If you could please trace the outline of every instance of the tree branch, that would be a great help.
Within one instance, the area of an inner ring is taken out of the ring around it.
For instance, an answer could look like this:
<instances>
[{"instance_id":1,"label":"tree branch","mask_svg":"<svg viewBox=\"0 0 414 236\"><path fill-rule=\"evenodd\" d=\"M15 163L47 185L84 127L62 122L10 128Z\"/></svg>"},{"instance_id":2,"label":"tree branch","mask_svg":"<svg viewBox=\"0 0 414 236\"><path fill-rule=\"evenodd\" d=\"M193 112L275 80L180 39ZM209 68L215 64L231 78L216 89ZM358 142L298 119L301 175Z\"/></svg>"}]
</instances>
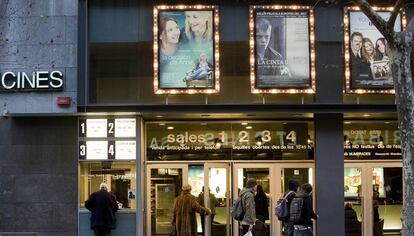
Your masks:
<instances>
[{"instance_id":1,"label":"tree branch","mask_svg":"<svg viewBox=\"0 0 414 236\"><path fill-rule=\"evenodd\" d=\"M403 6L404 0L398 0L394 6L393 11L392 10L391 15L387 23L389 28L394 28L395 21L397 17L400 12L401 7Z\"/></svg>"},{"instance_id":2,"label":"tree branch","mask_svg":"<svg viewBox=\"0 0 414 236\"><path fill-rule=\"evenodd\" d=\"M406 32L409 32L414 33L414 17L411 17L411 18L406 28Z\"/></svg>"},{"instance_id":3,"label":"tree branch","mask_svg":"<svg viewBox=\"0 0 414 236\"><path fill-rule=\"evenodd\" d=\"M0 16L4 16L6 13L7 7L9 0L0 0Z\"/></svg>"},{"instance_id":4,"label":"tree branch","mask_svg":"<svg viewBox=\"0 0 414 236\"><path fill-rule=\"evenodd\" d=\"M393 37L395 32L394 31L393 27L389 27L386 21L376 13L370 5L366 0L351 0L359 6L362 12L366 15L388 42L390 47L393 47Z\"/></svg>"}]
</instances>

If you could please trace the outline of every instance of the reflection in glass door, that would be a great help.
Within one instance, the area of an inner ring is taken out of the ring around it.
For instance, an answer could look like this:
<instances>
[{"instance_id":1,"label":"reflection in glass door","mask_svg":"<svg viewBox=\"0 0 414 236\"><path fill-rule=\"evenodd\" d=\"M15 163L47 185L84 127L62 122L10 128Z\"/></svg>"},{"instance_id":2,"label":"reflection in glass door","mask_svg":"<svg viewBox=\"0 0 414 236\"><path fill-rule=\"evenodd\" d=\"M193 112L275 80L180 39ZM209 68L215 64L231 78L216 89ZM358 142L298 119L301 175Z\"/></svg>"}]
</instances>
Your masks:
<instances>
[{"instance_id":1,"label":"reflection in glass door","mask_svg":"<svg viewBox=\"0 0 414 236\"><path fill-rule=\"evenodd\" d=\"M356 167L344 167L344 194L345 204L344 202L345 210L345 236L358 235L362 235L362 213L364 208L362 198L362 168Z\"/></svg>"},{"instance_id":2,"label":"reflection in glass door","mask_svg":"<svg viewBox=\"0 0 414 236\"><path fill-rule=\"evenodd\" d=\"M358 235L371 235L375 236L384 235L399 235L402 227L401 221L403 198L403 188L402 163L346 163L344 171L345 217L345 236L352 235L353 232L363 232ZM351 207L356 214L352 213Z\"/></svg>"},{"instance_id":3,"label":"reflection in glass door","mask_svg":"<svg viewBox=\"0 0 414 236\"><path fill-rule=\"evenodd\" d=\"M147 169L147 185L149 189L147 192L147 215L147 235L155 236L162 235L169 235L171 232L171 221L173 217L173 205L175 197L179 195L182 187L186 182L182 182L187 179L187 171L185 165L155 165L153 166L149 165Z\"/></svg>"},{"instance_id":4,"label":"reflection in glass door","mask_svg":"<svg viewBox=\"0 0 414 236\"><path fill-rule=\"evenodd\" d=\"M234 178L233 185L233 200L237 199L240 192L246 184L246 181L250 178L256 179L258 185L261 185L268 199L268 216L262 212L256 212L259 221L257 221L254 230L257 234L269 236L275 234L272 234L272 207L272 197L271 193L274 193L276 190L275 180L271 179L273 169L271 165L267 164L237 164L234 166L233 173ZM241 227L237 221L233 221L233 235L238 236L242 236L241 231Z\"/></svg>"},{"instance_id":5,"label":"reflection in glass door","mask_svg":"<svg viewBox=\"0 0 414 236\"><path fill-rule=\"evenodd\" d=\"M372 198L373 220L373 230L374 236L386 234L399 235L402 228L401 215L402 217L403 195L403 184L402 167L371 167L372 175L372 189L373 193Z\"/></svg>"},{"instance_id":6,"label":"reflection in glass door","mask_svg":"<svg viewBox=\"0 0 414 236\"><path fill-rule=\"evenodd\" d=\"M221 164L209 163L205 164L204 181L205 191L209 190L209 194L204 194L204 205L211 209L212 213L210 216L202 217L202 223L204 224L205 234L203 235L226 236L230 236L229 218L230 218L229 214L230 210L229 205L228 191L229 181L229 164Z\"/></svg>"},{"instance_id":7,"label":"reflection in glass door","mask_svg":"<svg viewBox=\"0 0 414 236\"><path fill-rule=\"evenodd\" d=\"M280 170L281 176L281 190L282 190L278 196L280 197L283 194L289 191L289 180L294 180L298 181L299 185L300 186L301 186L306 183L307 183L311 184L313 188L315 188L313 185L313 170L314 169L309 166L300 166L296 164L295 165L287 164L288 165L281 166ZM280 224L279 229L280 235L288 235L287 230L281 225Z\"/></svg>"}]
</instances>

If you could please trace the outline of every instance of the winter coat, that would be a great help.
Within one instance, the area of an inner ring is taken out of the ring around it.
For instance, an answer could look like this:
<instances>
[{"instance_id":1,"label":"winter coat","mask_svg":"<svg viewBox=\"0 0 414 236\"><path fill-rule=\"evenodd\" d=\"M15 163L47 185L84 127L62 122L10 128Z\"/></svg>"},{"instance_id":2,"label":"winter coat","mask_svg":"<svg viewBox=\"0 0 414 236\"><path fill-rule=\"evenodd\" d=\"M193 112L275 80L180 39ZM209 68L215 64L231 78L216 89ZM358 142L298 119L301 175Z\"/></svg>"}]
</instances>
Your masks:
<instances>
[{"instance_id":1,"label":"winter coat","mask_svg":"<svg viewBox=\"0 0 414 236\"><path fill-rule=\"evenodd\" d=\"M195 212L202 214L206 214L207 209L202 206L197 202L197 198L188 192L184 192L184 193L175 198L174 202L173 213L173 217L172 224L175 228L177 236L197 236L197 225Z\"/></svg>"},{"instance_id":2,"label":"winter coat","mask_svg":"<svg viewBox=\"0 0 414 236\"><path fill-rule=\"evenodd\" d=\"M91 229L116 229L116 221L115 212L119 209L116 201L116 197L111 193L102 189L98 191L93 193L85 203L86 208L91 211L91 217L90 219Z\"/></svg>"},{"instance_id":3,"label":"winter coat","mask_svg":"<svg viewBox=\"0 0 414 236\"><path fill-rule=\"evenodd\" d=\"M357 215L354 209L345 207L345 236L361 236L361 222L358 221Z\"/></svg>"},{"instance_id":4,"label":"winter coat","mask_svg":"<svg viewBox=\"0 0 414 236\"><path fill-rule=\"evenodd\" d=\"M255 201L255 205L256 215L257 219L263 222L263 223L267 220L269 220L269 208L268 210L269 204L269 200L266 195L260 196L257 195L254 197Z\"/></svg>"},{"instance_id":5,"label":"winter coat","mask_svg":"<svg viewBox=\"0 0 414 236\"><path fill-rule=\"evenodd\" d=\"M317 215L315 214L313 210L313 206L312 199L310 195L303 191L300 191L297 195L296 197L301 198L303 198L303 203L301 213L301 217L300 221L295 223L295 225L301 225L311 227L313 226L312 221L312 219L317 219Z\"/></svg>"},{"instance_id":6,"label":"winter coat","mask_svg":"<svg viewBox=\"0 0 414 236\"><path fill-rule=\"evenodd\" d=\"M243 188L240 193L240 195L242 198L242 203L245 214L243 219L241 222L242 225L253 225L256 221L256 217L255 202L253 192L254 191L250 188Z\"/></svg>"}]
</instances>

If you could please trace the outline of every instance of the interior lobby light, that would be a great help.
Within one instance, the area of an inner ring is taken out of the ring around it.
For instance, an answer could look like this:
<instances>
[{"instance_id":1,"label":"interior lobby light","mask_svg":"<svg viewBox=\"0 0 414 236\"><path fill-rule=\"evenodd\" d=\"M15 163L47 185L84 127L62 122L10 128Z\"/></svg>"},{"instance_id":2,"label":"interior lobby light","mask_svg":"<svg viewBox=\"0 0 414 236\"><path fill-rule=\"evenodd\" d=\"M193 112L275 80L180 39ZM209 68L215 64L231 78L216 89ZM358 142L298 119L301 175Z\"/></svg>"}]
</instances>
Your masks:
<instances>
[{"instance_id":1,"label":"interior lobby light","mask_svg":"<svg viewBox=\"0 0 414 236\"><path fill-rule=\"evenodd\" d=\"M241 123L242 126L245 126L249 124L246 122Z\"/></svg>"},{"instance_id":2,"label":"interior lobby light","mask_svg":"<svg viewBox=\"0 0 414 236\"><path fill-rule=\"evenodd\" d=\"M256 140L256 145L259 146L263 145L264 141L263 143L263 140L261 136L257 136L259 137L256 137L255 142Z\"/></svg>"},{"instance_id":3,"label":"interior lobby light","mask_svg":"<svg viewBox=\"0 0 414 236\"><path fill-rule=\"evenodd\" d=\"M247 126L244 128L248 129L252 129L254 127L250 126Z\"/></svg>"},{"instance_id":4,"label":"interior lobby light","mask_svg":"<svg viewBox=\"0 0 414 236\"><path fill-rule=\"evenodd\" d=\"M221 147L223 143L221 139L217 138L214 140L215 147L217 148L221 148Z\"/></svg>"},{"instance_id":5,"label":"interior lobby light","mask_svg":"<svg viewBox=\"0 0 414 236\"><path fill-rule=\"evenodd\" d=\"M175 128L172 126L167 127L168 130L173 130Z\"/></svg>"},{"instance_id":6,"label":"interior lobby light","mask_svg":"<svg viewBox=\"0 0 414 236\"><path fill-rule=\"evenodd\" d=\"M350 139L349 139L348 135L344 135L344 144L348 146L351 145Z\"/></svg>"},{"instance_id":7,"label":"interior lobby light","mask_svg":"<svg viewBox=\"0 0 414 236\"><path fill-rule=\"evenodd\" d=\"M308 134L307 143L309 145L313 144L313 140L311 139L309 135Z\"/></svg>"}]
</instances>

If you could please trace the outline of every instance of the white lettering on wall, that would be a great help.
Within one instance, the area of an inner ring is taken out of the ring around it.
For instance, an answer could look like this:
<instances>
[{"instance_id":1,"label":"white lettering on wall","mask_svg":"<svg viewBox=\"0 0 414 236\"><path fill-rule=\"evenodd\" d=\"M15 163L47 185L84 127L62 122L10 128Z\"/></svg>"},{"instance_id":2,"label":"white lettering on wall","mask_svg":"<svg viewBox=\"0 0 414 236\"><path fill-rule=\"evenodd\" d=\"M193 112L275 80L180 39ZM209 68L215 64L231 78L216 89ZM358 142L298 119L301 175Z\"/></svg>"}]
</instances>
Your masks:
<instances>
[{"instance_id":1,"label":"white lettering on wall","mask_svg":"<svg viewBox=\"0 0 414 236\"><path fill-rule=\"evenodd\" d=\"M33 72L31 76L24 72L17 72L7 71L2 74L0 84L0 90L33 90L37 89L41 90L50 89L59 89L63 88L63 73L60 71L37 71Z\"/></svg>"}]
</instances>

